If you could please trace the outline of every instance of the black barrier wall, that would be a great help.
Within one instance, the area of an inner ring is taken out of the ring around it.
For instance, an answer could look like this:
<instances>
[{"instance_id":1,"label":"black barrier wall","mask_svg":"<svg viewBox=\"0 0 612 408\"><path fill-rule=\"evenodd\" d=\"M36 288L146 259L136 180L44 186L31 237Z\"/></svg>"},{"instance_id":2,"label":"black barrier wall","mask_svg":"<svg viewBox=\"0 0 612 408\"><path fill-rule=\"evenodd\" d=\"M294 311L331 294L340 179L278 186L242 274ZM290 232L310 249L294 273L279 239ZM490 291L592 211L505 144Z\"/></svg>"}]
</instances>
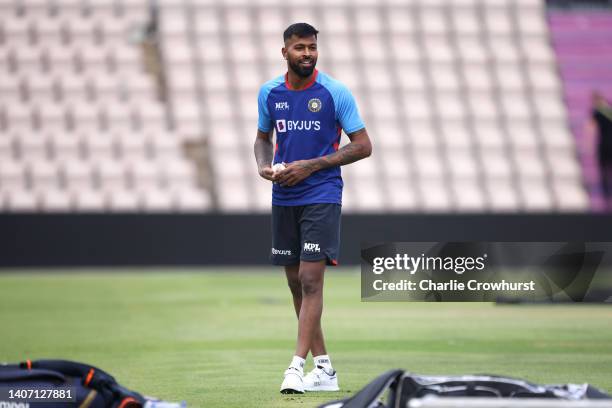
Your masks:
<instances>
[{"instance_id":1,"label":"black barrier wall","mask_svg":"<svg viewBox=\"0 0 612 408\"><path fill-rule=\"evenodd\" d=\"M270 215L204 215L98 214L94 215L4 214L0 216L0 267L35 266L74 266L249 265L267 265L270 248ZM360 242L420 241L612 241L612 216L600 215L343 215L340 265L359 265Z\"/></svg>"}]
</instances>

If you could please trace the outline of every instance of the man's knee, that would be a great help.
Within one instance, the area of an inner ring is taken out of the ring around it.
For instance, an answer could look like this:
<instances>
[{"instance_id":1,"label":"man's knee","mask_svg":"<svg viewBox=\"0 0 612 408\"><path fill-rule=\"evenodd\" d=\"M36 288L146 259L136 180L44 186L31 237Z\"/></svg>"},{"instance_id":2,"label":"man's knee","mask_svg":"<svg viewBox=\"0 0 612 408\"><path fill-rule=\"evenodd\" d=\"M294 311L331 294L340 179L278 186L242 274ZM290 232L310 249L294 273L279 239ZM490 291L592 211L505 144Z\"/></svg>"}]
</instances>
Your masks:
<instances>
[{"instance_id":1,"label":"man's knee","mask_svg":"<svg viewBox=\"0 0 612 408\"><path fill-rule=\"evenodd\" d=\"M306 272L300 272L300 281L302 292L304 296L313 295L321 292L322 288L322 275L318 273Z\"/></svg>"}]
</instances>

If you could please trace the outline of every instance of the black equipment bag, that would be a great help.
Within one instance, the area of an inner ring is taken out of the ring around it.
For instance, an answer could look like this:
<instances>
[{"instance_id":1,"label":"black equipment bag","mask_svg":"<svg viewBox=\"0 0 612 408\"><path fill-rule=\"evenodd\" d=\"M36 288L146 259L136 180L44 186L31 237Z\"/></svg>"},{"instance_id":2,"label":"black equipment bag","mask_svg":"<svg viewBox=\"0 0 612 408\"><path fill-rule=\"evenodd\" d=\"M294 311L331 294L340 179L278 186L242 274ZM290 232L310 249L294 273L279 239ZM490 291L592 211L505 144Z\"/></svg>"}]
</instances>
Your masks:
<instances>
[{"instance_id":1,"label":"black equipment bag","mask_svg":"<svg viewBox=\"0 0 612 408\"><path fill-rule=\"evenodd\" d=\"M353 396L346 399L323 404L319 408L406 408L410 400L431 395L442 397L536 398L548 398L568 400L607 399L612 399L611 396L587 384L543 385L534 384L523 380L506 377L491 375L439 376L425 376L417 375L398 369L385 372L374 380ZM387 401L380 401L381 396L388 391Z\"/></svg>"},{"instance_id":2,"label":"black equipment bag","mask_svg":"<svg viewBox=\"0 0 612 408\"><path fill-rule=\"evenodd\" d=\"M80 363L62 360L40 360L32 361L28 360L18 364L0 365L0 387L3 391L0 397L0 405L10 407L49 408L142 408L145 403L145 398L139 394L131 391L119 385L111 375L95 367ZM71 387L76 402L49 402L44 399L35 399L34 394L30 393L27 401L16 399L9 399L8 390L38 390L38 397L44 396L42 390L52 390Z\"/></svg>"}]
</instances>

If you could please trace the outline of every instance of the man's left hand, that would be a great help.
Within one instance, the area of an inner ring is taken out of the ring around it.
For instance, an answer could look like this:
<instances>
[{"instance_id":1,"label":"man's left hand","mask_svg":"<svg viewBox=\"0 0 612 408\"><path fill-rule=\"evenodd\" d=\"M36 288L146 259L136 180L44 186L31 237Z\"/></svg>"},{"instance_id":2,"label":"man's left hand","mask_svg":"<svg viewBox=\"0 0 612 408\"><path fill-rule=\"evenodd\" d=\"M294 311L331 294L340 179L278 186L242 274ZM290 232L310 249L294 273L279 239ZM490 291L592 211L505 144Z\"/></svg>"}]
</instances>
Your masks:
<instances>
[{"instance_id":1,"label":"man's left hand","mask_svg":"<svg viewBox=\"0 0 612 408\"><path fill-rule=\"evenodd\" d=\"M287 165L285 169L277 173L275 179L281 186L286 187L294 186L311 175L314 171L314 167L313 163L309 160L300 160L291 163Z\"/></svg>"}]
</instances>

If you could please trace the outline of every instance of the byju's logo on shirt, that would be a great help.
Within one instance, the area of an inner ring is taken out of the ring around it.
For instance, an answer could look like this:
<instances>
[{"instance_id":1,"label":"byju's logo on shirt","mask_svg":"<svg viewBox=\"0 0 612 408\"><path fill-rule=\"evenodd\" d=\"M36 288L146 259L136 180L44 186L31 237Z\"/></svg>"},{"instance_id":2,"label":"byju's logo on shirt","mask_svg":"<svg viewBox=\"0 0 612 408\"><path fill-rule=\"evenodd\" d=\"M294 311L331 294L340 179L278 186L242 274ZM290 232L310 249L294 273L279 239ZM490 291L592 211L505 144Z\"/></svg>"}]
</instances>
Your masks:
<instances>
[{"instance_id":1,"label":"byju's logo on shirt","mask_svg":"<svg viewBox=\"0 0 612 408\"><path fill-rule=\"evenodd\" d=\"M316 253L320 253L321 252L320 247L318 243L313 243L305 242L304 245L304 252Z\"/></svg>"},{"instance_id":2,"label":"byju's logo on shirt","mask_svg":"<svg viewBox=\"0 0 612 408\"><path fill-rule=\"evenodd\" d=\"M305 120L296 121L290 120L280 119L276 121L276 129L278 133L283 133L287 131L300 131L304 130L307 131L312 130L319 131L321 128L321 121Z\"/></svg>"},{"instance_id":3,"label":"byju's logo on shirt","mask_svg":"<svg viewBox=\"0 0 612 408\"><path fill-rule=\"evenodd\" d=\"M275 105L275 109L278 110L288 110L289 108L289 103L285 101L286 102L276 102Z\"/></svg>"}]
</instances>

